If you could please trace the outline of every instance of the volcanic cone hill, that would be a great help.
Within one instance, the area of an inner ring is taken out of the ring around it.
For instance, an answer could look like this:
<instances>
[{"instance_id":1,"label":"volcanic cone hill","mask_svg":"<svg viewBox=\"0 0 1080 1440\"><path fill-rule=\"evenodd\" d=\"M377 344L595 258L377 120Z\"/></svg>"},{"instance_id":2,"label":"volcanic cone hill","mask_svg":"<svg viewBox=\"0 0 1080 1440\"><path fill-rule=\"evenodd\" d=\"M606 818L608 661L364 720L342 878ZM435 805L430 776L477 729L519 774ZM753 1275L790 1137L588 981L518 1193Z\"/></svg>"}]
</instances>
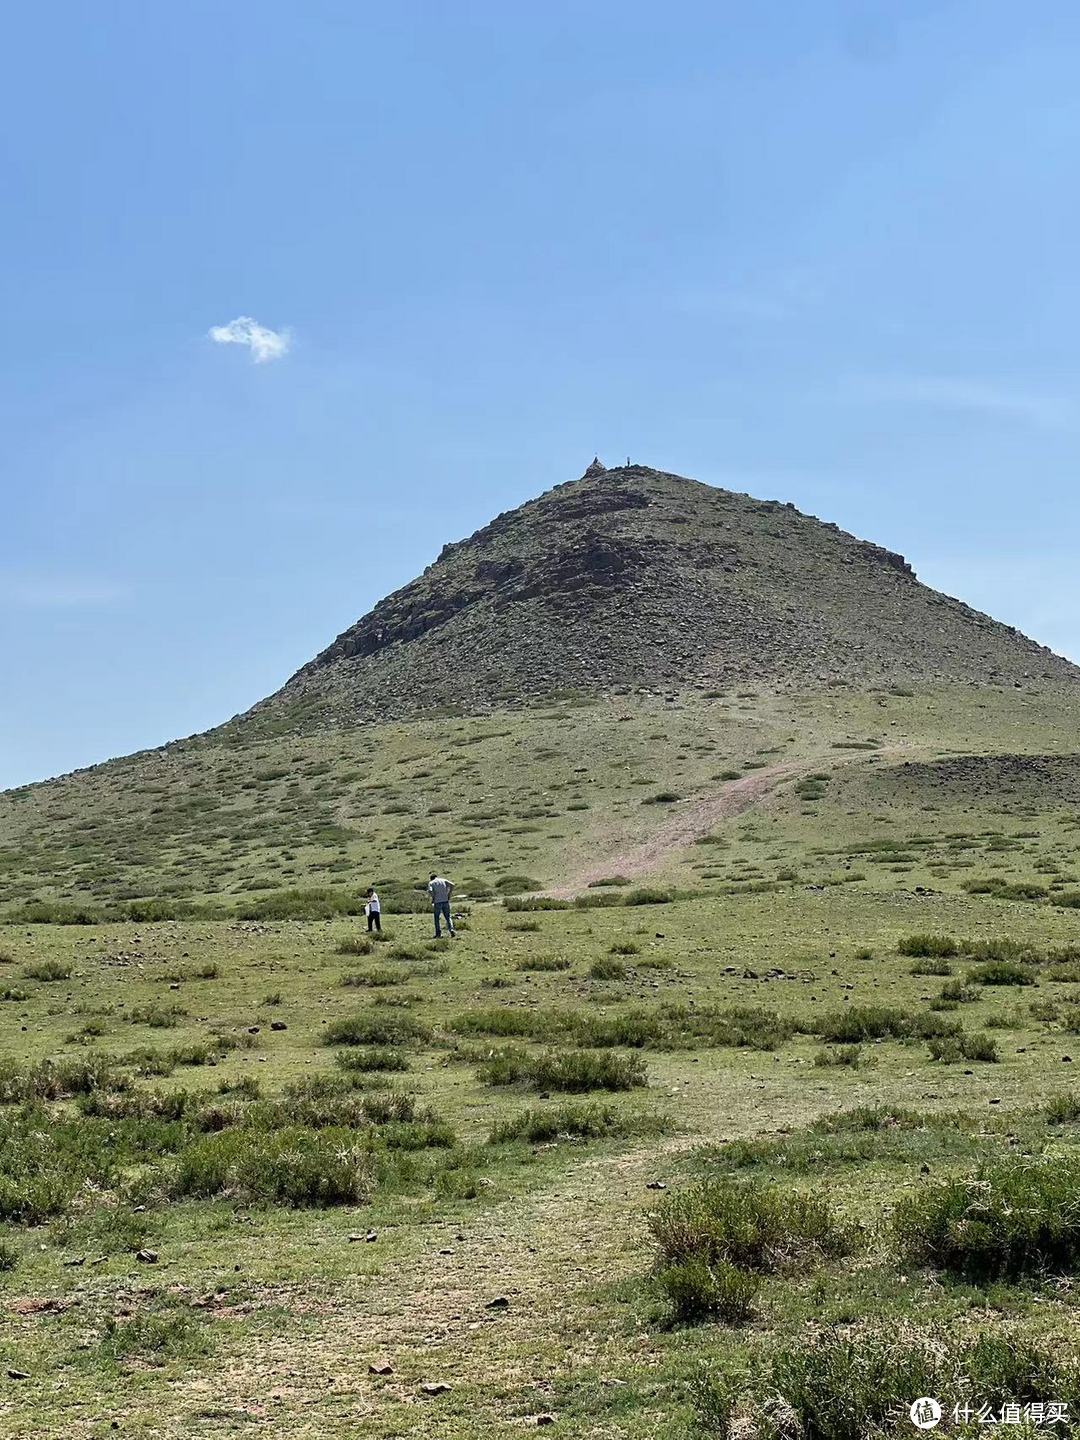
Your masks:
<instances>
[{"instance_id":1,"label":"volcanic cone hill","mask_svg":"<svg viewBox=\"0 0 1080 1440\"><path fill-rule=\"evenodd\" d=\"M396 718L448 708L474 712L570 689L588 692L695 685L726 690L744 683L807 689L838 681L863 685L899 682L1077 680L1078 669L1015 630L921 584L903 557L777 502L760 500L638 465L607 470L596 461L582 476L500 516L462 542L448 544L421 576L382 601L293 676L281 691L250 713L250 719L285 708L310 724Z\"/></svg>"},{"instance_id":2,"label":"volcanic cone hill","mask_svg":"<svg viewBox=\"0 0 1080 1440\"><path fill-rule=\"evenodd\" d=\"M89 906L89 914L159 915L206 903L249 918L280 913L279 894L309 886L355 896L362 880L400 898L437 863L463 878L468 895L551 886L577 892L608 876L678 875L681 884L794 884L780 877L837 873L863 884L862 854L893 859L889 834L920 834L918 883L937 884L952 856L950 833L997 831L1005 805L1025 818L1057 811L1075 788L1077 668L1016 632L920 584L903 558L776 502L764 502L640 466L606 470L597 462L581 477L505 514L443 553L418 579L385 599L263 703L209 732L0 796L0 917L28 915L27 905ZM760 815L771 840L764 869L756 835L740 814ZM888 875L911 884L910 853ZM305 916L335 900L298 901ZM941 854L928 845L927 826L943 835Z\"/></svg>"}]
</instances>

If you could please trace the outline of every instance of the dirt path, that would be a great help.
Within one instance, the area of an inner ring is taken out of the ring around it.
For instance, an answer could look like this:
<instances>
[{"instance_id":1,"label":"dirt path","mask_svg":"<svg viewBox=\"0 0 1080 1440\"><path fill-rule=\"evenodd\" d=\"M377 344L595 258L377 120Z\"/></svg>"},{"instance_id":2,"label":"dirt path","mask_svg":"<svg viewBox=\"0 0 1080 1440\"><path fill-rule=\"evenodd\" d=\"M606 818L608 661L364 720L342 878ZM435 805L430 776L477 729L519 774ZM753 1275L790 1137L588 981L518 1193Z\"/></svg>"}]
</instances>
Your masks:
<instances>
[{"instance_id":1,"label":"dirt path","mask_svg":"<svg viewBox=\"0 0 1080 1440\"><path fill-rule=\"evenodd\" d=\"M557 898L571 898L596 880L617 874L632 879L657 872L672 854L687 847L710 832L722 821L738 815L758 804L784 779L811 772L823 762L819 760L792 762L765 768L719 787L715 793L677 805L671 815L646 839L624 851L608 855L545 893Z\"/></svg>"},{"instance_id":2,"label":"dirt path","mask_svg":"<svg viewBox=\"0 0 1080 1440\"><path fill-rule=\"evenodd\" d=\"M673 1158L700 1142L700 1137L681 1136L642 1144L620 1155L585 1156L554 1185L499 1204L463 1224L440 1222L428 1227L424 1251L388 1262L379 1275L342 1281L331 1294L321 1287L304 1298L279 1291L275 1300L307 1324L253 1340L224 1370L194 1376L177 1388L183 1419L165 1435L179 1434L205 1407L264 1424L274 1436L515 1434L535 1415L555 1407L557 1383L581 1368L614 1375L627 1367L627 1339L599 1319L590 1291L641 1271L648 1259L642 1214L657 1198L646 1182L667 1172ZM451 1391L436 1408L420 1386L443 1382ZM463 1419L452 1394L467 1389L473 1397L471 1419ZM369 1365L391 1364L392 1375L372 1377ZM638 1361L650 1362L639 1346L632 1346Z\"/></svg>"},{"instance_id":3,"label":"dirt path","mask_svg":"<svg viewBox=\"0 0 1080 1440\"><path fill-rule=\"evenodd\" d=\"M710 833L721 822L739 815L759 804L785 780L827 769L835 773L876 762L911 756L918 752L910 743L902 742L883 746L868 755L847 757L839 762L834 753L768 767L722 785L713 793L676 805L666 820L648 837L622 851L608 854L544 893L558 899L572 898L597 880L614 875L635 879L656 873L674 855Z\"/></svg>"},{"instance_id":4,"label":"dirt path","mask_svg":"<svg viewBox=\"0 0 1080 1440\"><path fill-rule=\"evenodd\" d=\"M782 1111L793 1124L788 1082L780 1075L706 1076L690 1062L670 1093L692 1127L687 1133L636 1142L627 1151L566 1155L565 1169L534 1189L502 1199L460 1220L439 1219L423 1225L417 1248L386 1259L376 1273L283 1284L264 1294L262 1304L282 1317L278 1326L247 1338L242 1350L176 1384L169 1414L153 1440L233 1436L240 1424L258 1424L261 1434L295 1440L396 1440L421 1435L439 1440L512 1440L535 1427L535 1416L554 1410L565 1433L592 1440L614 1440L627 1433L616 1421L597 1414L572 1416L574 1387L616 1391L644 1373L656 1373L658 1386L671 1357L663 1335L624 1308L619 1283L647 1273L651 1252L644 1215L660 1198L649 1182L677 1183L679 1158L706 1140L767 1134ZM423 1385L444 1383L451 1388L437 1399L423 1394ZM817 1095L795 1117L806 1122L819 1112ZM372 1364L392 1367L387 1375L369 1374Z\"/></svg>"}]
</instances>

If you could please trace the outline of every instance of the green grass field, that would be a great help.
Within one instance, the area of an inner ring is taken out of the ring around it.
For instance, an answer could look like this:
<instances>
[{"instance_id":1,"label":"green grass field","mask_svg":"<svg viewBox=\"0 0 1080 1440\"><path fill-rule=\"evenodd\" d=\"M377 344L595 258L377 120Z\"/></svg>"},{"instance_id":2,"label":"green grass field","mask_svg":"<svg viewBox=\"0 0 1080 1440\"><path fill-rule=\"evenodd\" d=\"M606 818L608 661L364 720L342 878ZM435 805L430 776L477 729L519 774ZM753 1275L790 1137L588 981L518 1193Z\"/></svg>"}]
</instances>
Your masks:
<instances>
[{"instance_id":1,"label":"green grass field","mask_svg":"<svg viewBox=\"0 0 1080 1440\"><path fill-rule=\"evenodd\" d=\"M906 1404L937 1386L943 1402L1079 1402L1075 1279L1080 1258L1080 1080L1080 767L1071 695L958 687L910 695L615 697L611 701L244 745L220 734L1 799L5 924L0 929L0 1428L10 1436L515 1436L537 1426L575 1437L733 1435L831 1437L914 1433ZM385 914L383 940L368 947L362 920L333 909L375 879L406 909L433 865L461 880L462 933L435 947L426 913ZM170 902L179 918L145 922L96 918L151 899ZM32 924L34 903L63 917L98 923Z\"/></svg>"}]
</instances>

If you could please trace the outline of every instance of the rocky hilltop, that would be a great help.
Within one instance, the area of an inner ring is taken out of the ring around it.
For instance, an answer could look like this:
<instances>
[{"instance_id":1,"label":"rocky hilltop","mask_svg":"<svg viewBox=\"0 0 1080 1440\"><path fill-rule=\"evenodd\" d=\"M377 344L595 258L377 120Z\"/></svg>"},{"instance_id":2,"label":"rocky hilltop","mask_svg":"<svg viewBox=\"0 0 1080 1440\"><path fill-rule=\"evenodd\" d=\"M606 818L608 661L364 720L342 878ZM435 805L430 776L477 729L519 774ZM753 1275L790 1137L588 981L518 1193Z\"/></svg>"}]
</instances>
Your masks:
<instances>
[{"instance_id":1,"label":"rocky hilltop","mask_svg":"<svg viewBox=\"0 0 1080 1440\"><path fill-rule=\"evenodd\" d=\"M1080 670L1018 632L921 584L903 557L778 502L764 501L639 465L607 469L597 460L582 475L497 518L465 540L447 545L421 576L376 605L250 714L251 718L284 705L318 724L401 717L453 707L473 711L568 690L655 689L687 684L723 690L746 684L810 687L840 682L867 684L949 680L977 682L1077 681Z\"/></svg>"}]
</instances>

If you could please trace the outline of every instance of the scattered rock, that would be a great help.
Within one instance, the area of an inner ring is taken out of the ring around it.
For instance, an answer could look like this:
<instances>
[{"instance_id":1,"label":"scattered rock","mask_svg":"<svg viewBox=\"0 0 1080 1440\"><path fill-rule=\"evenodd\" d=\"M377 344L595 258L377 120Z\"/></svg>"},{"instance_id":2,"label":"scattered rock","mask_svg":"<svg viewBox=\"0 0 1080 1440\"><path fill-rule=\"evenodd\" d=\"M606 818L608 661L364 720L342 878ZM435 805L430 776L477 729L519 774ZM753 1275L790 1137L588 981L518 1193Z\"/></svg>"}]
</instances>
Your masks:
<instances>
[{"instance_id":1,"label":"scattered rock","mask_svg":"<svg viewBox=\"0 0 1080 1440\"><path fill-rule=\"evenodd\" d=\"M149 1248L144 1248L137 1251L135 1258L141 1263L149 1265L157 1264L159 1260L159 1253Z\"/></svg>"},{"instance_id":2,"label":"scattered rock","mask_svg":"<svg viewBox=\"0 0 1080 1440\"><path fill-rule=\"evenodd\" d=\"M389 1362L383 1361L371 1363L368 1368L368 1373L372 1375L381 1376L388 1376L394 1373L393 1367Z\"/></svg>"},{"instance_id":3,"label":"scattered rock","mask_svg":"<svg viewBox=\"0 0 1080 1440\"><path fill-rule=\"evenodd\" d=\"M489 1310L499 1310L508 1308L510 1304L509 1298L503 1295L499 1295L486 1302L485 1308Z\"/></svg>"},{"instance_id":4,"label":"scattered rock","mask_svg":"<svg viewBox=\"0 0 1080 1440\"><path fill-rule=\"evenodd\" d=\"M430 1396L437 1396L449 1392L451 1387L448 1383L440 1381L438 1382L425 1382L420 1385L420 1392L425 1395Z\"/></svg>"},{"instance_id":5,"label":"scattered rock","mask_svg":"<svg viewBox=\"0 0 1080 1440\"><path fill-rule=\"evenodd\" d=\"M30 1378L30 1373L14 1367L9 1367L6 1372L9 1379L16 1380L22 1380Z\"/></svg>"}]
</instances>

